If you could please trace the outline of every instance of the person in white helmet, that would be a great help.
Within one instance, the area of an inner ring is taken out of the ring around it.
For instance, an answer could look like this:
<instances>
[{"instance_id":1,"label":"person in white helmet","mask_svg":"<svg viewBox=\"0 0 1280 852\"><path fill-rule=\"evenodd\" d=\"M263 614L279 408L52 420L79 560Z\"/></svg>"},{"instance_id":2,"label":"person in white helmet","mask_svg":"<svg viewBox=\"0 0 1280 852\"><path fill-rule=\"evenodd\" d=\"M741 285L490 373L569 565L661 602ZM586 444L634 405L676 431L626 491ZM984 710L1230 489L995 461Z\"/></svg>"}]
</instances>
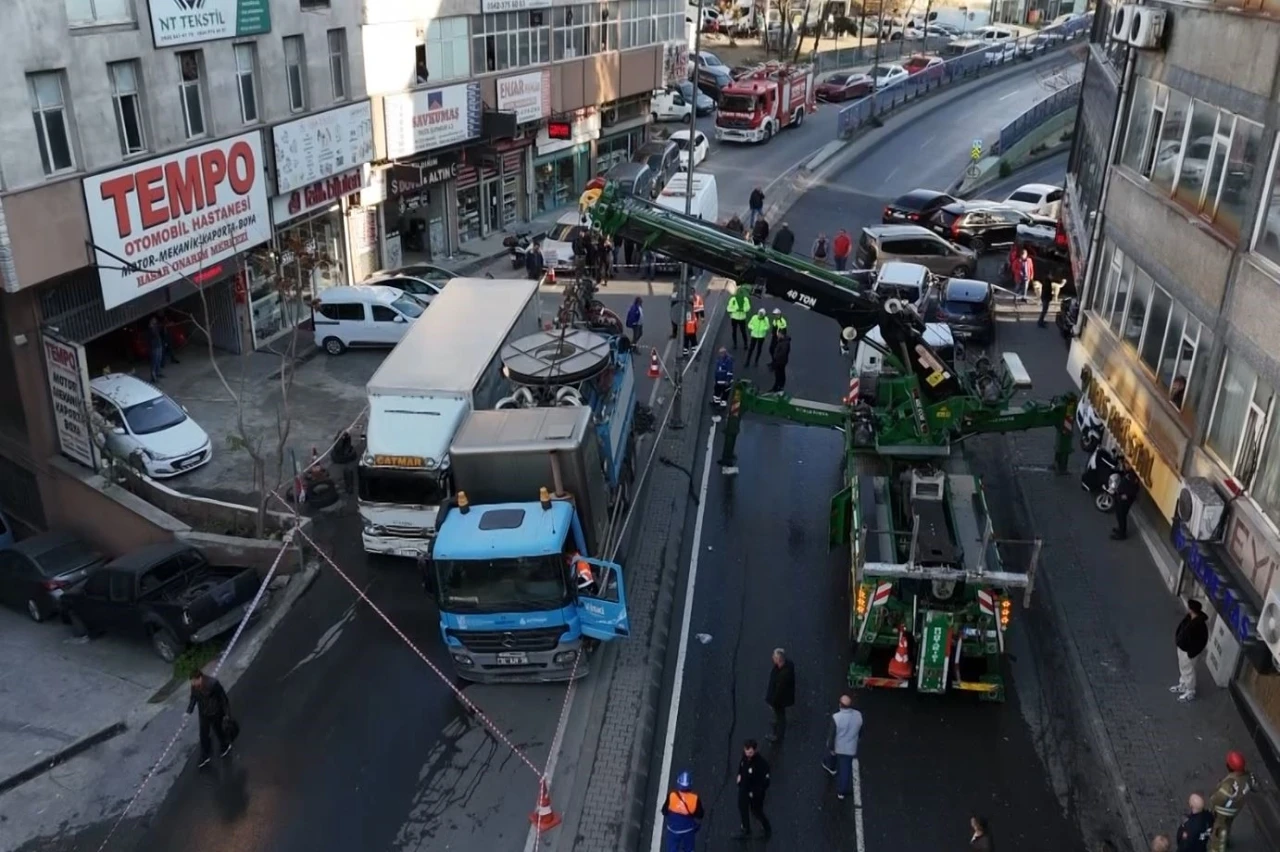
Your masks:
<instances>
[{"instance_id":1,"label":"person in white helmet","mask_svg":"<svg viewBox=\"0 0 1280 852\"><path fill-rule=\"evenodd\" d=\"M771 324L764 308L760 308L755 316L750 319L748 325L749 342L745 362L746 366L750 367L753 354L757 365L765 347L765 342L770 333Z\"/></svg>"}]
</instances>

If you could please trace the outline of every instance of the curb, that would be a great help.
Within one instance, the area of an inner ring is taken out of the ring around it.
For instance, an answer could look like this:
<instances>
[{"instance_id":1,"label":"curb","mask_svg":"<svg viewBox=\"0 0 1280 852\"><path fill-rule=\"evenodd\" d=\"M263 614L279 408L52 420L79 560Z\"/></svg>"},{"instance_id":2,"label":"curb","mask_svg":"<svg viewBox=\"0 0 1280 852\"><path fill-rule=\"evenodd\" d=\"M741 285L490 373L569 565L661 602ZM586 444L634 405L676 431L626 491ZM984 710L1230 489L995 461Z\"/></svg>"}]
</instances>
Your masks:
<instances>
[{"instance_id":1,"label":"curb","mask_svg":"<svg viewBox=\"0 0 1280 852\"><path fill-rule=\"evenodd\" d=\"M0 781L0 794L3 794L49 771L64 762L97 745L113 738L127 730L127 726L122 722L116 722L84 737L83 737L12 775Z\"/></svg>"}]
</instances>

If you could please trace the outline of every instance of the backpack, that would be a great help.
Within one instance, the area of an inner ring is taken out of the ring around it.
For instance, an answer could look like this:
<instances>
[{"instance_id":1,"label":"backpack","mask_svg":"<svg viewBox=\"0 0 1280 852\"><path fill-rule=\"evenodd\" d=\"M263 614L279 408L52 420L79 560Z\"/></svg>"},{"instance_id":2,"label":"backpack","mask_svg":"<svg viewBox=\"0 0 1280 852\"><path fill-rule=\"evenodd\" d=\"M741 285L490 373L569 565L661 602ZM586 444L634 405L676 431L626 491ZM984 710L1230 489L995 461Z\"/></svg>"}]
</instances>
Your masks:
<instances>
[{"instance_id":1,"label":"backpack","mask_svg":"<svg viewBox=\"0 0 1280 852\"><path fill-rule=\"evenodd\" d=\"M827 256L827 241L821 238L816 241L814 248L814 257L820 259L825 259Z\"/></svg>"}]
</instances>

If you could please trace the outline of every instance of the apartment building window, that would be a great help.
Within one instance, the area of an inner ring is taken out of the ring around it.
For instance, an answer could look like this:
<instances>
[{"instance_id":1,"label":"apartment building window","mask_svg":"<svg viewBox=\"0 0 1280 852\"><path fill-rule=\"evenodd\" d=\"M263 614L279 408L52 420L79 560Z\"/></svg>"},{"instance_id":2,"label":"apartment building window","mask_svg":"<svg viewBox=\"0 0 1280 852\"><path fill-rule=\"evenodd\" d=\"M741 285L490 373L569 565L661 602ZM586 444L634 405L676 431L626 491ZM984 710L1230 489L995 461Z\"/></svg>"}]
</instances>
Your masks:
<instances>
[{"instance_id":1,"label":"apartment building window","mask_svg":"<svg viewBox=\"0 0 1280 852\"><path fill-rule=\"evenodd\" d=\"M621 39L620 5L617 1L596 6L594 10L596 25L594 29L594 43L591 47L592 53L618 50Z\"/></svg>"},{"instance_id":2,"label":"apartment building window","mask_svg":"<svg viewBox=\"0 0 1280 852\"><path fill-rule=\"evenodd\" d=\"M1258 213L1258 220L1254 233L1252 250L1275 265L1280 266L1280 165L1280 136L1277 136L1271 155L1266 184Z\"/></svg>"},{"instance_id":3,"label":"apartment building window","mask_svg":"<svg viewBox=\"0 0 1280 852\"><path fill-rule=\"evenodd\" d=\"M306 78L305 49L302 35L285 36L283 42L284 47L286 78L289 102L290 112L303 112L306 108Z\"/></svg>"},{"instance_id":4,"label":"apartment building window","mask_svg":"<svg viewBox=\"0 0 1280 852\"><path fill-rule=\"evenodd\" d=\"M141 153L146 150L140 87L137 62L131 60L109 64L108 68L112 89L112 97L118 132L123 156L127 157Z\"/></svg>"},{"instance_id":5,"label":"apartment building window","mask_svg":"<svg viewBox=\"0 0 1280 852\"><path fill-rule=\"evenodd\" d=\"M472 17L472 66L476 73L495 72L551 62L549 15L542 10L485 14Z\"/></svg>"},{"instance_id":6,"label":"apartment building window","mask_svg":"<svg viewBox=\"0 0 1280 852\"><path fill-rule=\"evenodd\" d=\"M460 16L432 20L428 26L425 40L426 64L429 80L436 82L471 77L471 54L468 48L469 42L468 19Z\"/></svg>"},{"instance_id":7,"label":"apartment building window","mask_svg":"<svg viewBox=\"0 0 1280 852\"><path fill-rule=\"evenodd\" d=\"M555 23L555 60L559 61L584 56L588 54L589 33L592 27L590 13L595 7L582 5L556 7L553 11Z\"/></svg>"},{"instance_id":8,"label":"apartment building window","mask_svg":"<svg viewBox=\"0 0 1280 852\"><path fill-rule=\"evenodd\" d=\"M1247 489L1253 484L1263 454L1268 424L1273 418L1274 391L1267 383L1261 380L1251 366L1239 355L1227 353L1222 369L1213 413L1204 444ZM1267 480L1275 479L1275 474L1268 474Z\"/></svg>"},{"instance_id":9,"label":"apartment building window","mask_svg":"<svg viewBox=\"0 0 1280 852\"><path fill-rule=\"evenodd\" d=\"M130 23L135 19L131 0L64 0L70 27L99 26L124 23Z\"/></svg>"},{"instance_id":10,"label":"apartment building window","mask_svg":"<svg viewBox=\"0 0 1280 852\"><path fill-rule=\"evenodd\" d=\"M621 38L619 48L625 49L652 44L654 40L655 18L655 0L621 0Z\"/></svg>"},{"instance_id":11,"label":"apartment building window","mask_svg":"<svg viewBox=\"0 0 1280 852\"><path fill-rule=\"evenodd\" d=\"M207 132L204 110L204 98L202 66L202 56L200 51L181 51L176 54L180 71L180 101L183 114L185 132L188 139L204 136Z\"/></svg>"},{"instance_id":12,"label":"apartment building window","mask_svg":"<svg viewBox=\"0 0 1280 852\"><path fill-rule=\"evenodd\" d=\"M332 93L334 101L341 101L347 99L348 93L346 43L345 29L335 29L328 32L329 69Z\"/></svg>"},{"instance_id":13,"label":"apartment building window","mask_svg":"<svg viewBox=\"0 0 1280 852\"><path fill-rule=\"evenodd\" d=\"M258 66L256 44L251 43L234 44L237 85L241 116L243 124L253 124L259 122L258 92L256 74Z\"/></svg>"},{"instance_id":14,"label":"apartment building window","mask_svg":"<svg viewBox=\"0 0 1280 852\"><path fill-rule=\"evenodd\" d=\"M687 0L657 0L655 42L662 43L676 39L683 40L685 36L685 9L687 5Z\"/></svg>"},{"instance_id":15,"label":"apartment building window","mask_svg":"<svg viewBox=\"0 0 1280 852\"><path fill-rule=\"evenodd\" d=\"M61 71L50 71L28 75L28 81L34 121L43 169L47 176L75 169L69 117L64 95L63 75Z\"/></svg>"}]
</instances>

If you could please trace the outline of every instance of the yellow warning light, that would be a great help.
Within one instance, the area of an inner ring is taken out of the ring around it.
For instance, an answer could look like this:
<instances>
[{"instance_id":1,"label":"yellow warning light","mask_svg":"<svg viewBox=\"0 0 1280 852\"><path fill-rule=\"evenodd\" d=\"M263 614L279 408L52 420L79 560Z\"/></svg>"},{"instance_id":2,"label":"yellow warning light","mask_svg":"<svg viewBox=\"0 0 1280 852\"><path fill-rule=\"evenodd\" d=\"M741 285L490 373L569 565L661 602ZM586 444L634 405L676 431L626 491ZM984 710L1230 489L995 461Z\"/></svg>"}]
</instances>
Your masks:
<instances>
[{"instance_id":1,"label":"yellow warning light","mask_svg":"<svg viewBox=\"0 0 1280 852\"><path fill-rule=\"evenodd\" d=\"M544 510L548 510L551 505L551 497L548 489L545 486L540 488L539 493L539 500L541 505Z\"/></svg>"},{"instance_id":2,"label":"yellow warning light","mask_svg":"<svg viewBox=\"0 0 1280 852\"><path fill-rule=\"evenodd\" d=\"M868 594L865 586L859 586L857 593L856 604L856 611L859 616L863 616L867 613Z\"/></svg>"},{"instance_id":3,"label":"yellow warning light","mask_svg":"<svg viewBox=\"0 0 1280 852\"><path fill-rule=\"evenodd\" d=\"M1011 619L1011 601L1008 599L1001 599L1000 604L1000 622L1002 627L1007 627Z\"/></svg>"},{"instance_id":4,"label":"yellow warning light","mask_svg":"<svg viewBox=\"0 0 1280 852\"><path fill-rule=\"evenodd\" d=\"M457 493L457 504L460 511L465 515L469 510L469 500L464 490Z\"/></svg>"}]
</instances>

